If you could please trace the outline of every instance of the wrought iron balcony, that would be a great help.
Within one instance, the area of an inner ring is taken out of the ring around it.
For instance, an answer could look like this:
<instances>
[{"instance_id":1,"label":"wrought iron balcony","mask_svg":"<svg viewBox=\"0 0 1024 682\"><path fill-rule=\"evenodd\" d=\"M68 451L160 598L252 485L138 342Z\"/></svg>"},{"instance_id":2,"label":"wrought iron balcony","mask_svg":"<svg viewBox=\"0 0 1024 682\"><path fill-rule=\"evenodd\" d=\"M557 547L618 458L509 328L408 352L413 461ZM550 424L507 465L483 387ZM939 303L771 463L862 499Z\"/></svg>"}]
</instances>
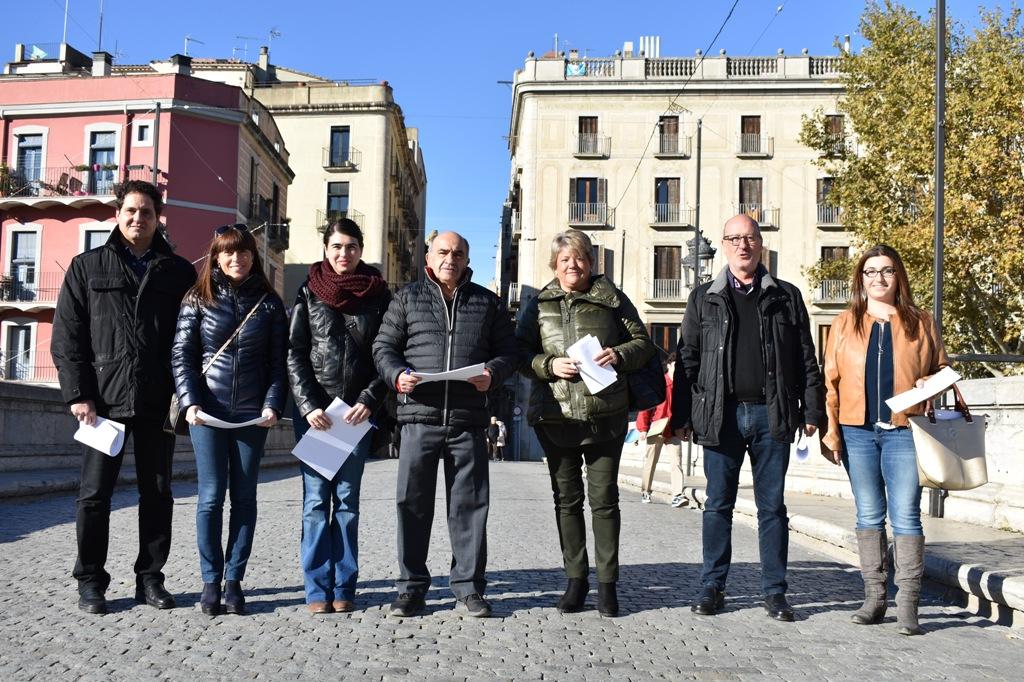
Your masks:
<instances>
[{"instance_id":1,"label":"wrought iron balcony","mask_svg":"<svg viewBox=\"0 0 1024 682\"><path fill-rule=\"evenodd\" d=\"M13 169L0 172L0 197L16 197L30 199L44 197L82 197L113 196L118 184L128 180L145 180L151 178L151 170L146 166L111 167L97 164L92 166L75 166L49 167L33 169Z\"/></svg>"},{"instance_id":2,"label":"wrought iron balcony","mask_svg":"<svg viewBox=\"0 0 1024 682\"><path fill-rule=\"evenodd\" d=\"M610 137L599 134L591 133L578 133L577 136L574 156L581 158L605 158L609 156L610 146Z\"/></svg>"},{"instance_id":3,"label":"wrought iron balcony","mask_svg":"<svg viewBox=\"0 0 1024 682\"><path fill-rule=\"evenodd\" d=\"M692 138L689 136L681 136L677 134L661 134L659 137L659 144L654 154L657 158L688 158L691 154Z\"/></svg>"},{"instance_id":4,"label":"wrought iron balcony","mask_svg":"<svg viewBox=\"0 0 1024 682\"><path fill-rule=\"evenodd\" d=\"M736 151L737 156L744 157L772 157L774 150L774 138L757 133L743 133L738 135Z\"/></svg>"},{"instance_id":5,"label":"wrought iron balcony","mask_svg":"<svg viewBox=\"0 0 1024 682\"><path fill-rule=\"evenodd\" d=\"M842 225L840 207L824 203L818 203L816 207L817 211L817 224L821 226L838 226Z\"/></svg>"},{"instance_id":6,"label":"wrought iron balcony","mask_svg":"<svg viewBox=\"0 0 1024 682\"><path fill-rule=\"evenodd\" d=\"M322 165L325 170L336 171L356 170L361 166L362 160L362 155L360 150L354 147L350 147L346 150L324 147L322 150Z\"/></svg>"},{"instance_id":7,"label":"wrought iron balcony","mask_svg":"<svg viewBox=\"0 0 1024 682\"><path fill-rule=\"evenodd\" d=\"M518 239L521 235L521 224L520 211L513 209L510 216L510 236L514 239Z\"/></svg>"},{"instance_id":8,"label":"wrought iron balcony","mask_svg":"<svg viewBox=\"0 0 1024 682\"><path fill-rule=\"evenodd\" d=\"M64 278L64 273L59 271L38 273L34 267L26 267L0 276L0 303L34 303L55 304Z\"/></svg>"},{"instance_id":9,"label":"wrought iron balcony","mask_svg":"<svg viewBox=\"0 0 1024 682\"><path fill-rule=\"evenodd\" d=\"M647 300L658 301L683 301L687 299L690 293L690 287L683 279L654 279L649 281L647 289Z\"/></svg>"},{"instance_id":10,"label":"wrought iron balcony","mask_svg":"<svg viewBox=\"0 0 1024 682\"><path fill-rule=\"evenodd\" d=\"M289 246L290 230L290 225L287 223L269 223L267 226L267 235L270 246L274 249L280 251L287 250Z\"/></svg>"},{"instance_id":11,"label":"wrought iron balcony","mask_svg":"<svg viewBox=\"0 0 1024 682\"><path fill-rule=\"evenodd\" d=\"M752 218L763 228L770 228L779 227L779 208L768 207L760 203L740 203L737 207L737 214L746 214Z\"/></svg>"},{"instance_id":12,"label":"wrought iron balcony","mask_svg":"<svg viewBox=\"0 0 1024 682\"><path fill-rule=\"evenodd\" d=\"M581 226L602 227L611 226L611 214L614 212L610 210L605 202L596 203L591 203L569 202L568 208L569 212L569 217L568 221L571 226Z\"/></svg>"},{"instance_id":13,"label":"wrought iron balcony","mask_svg":"<svg viewBox=\"0 0 1024 682\"><path fill-rule=\"evenodd\" d=\"M695 213L693 209L686 208L679 204L658 203L654 205L654 212L652 226L657 227L683 227L692 226L695 218Z\"/></svg>"},{"instance_id":14,"label":"wrought iron balcony","mask_svg":"<svg viewBox=\"0 0 1024 682\"><path fill-rule=\"evenodd\" d=\"M813 299L815 303L830 304L845 304L849 302L850 298L850 282L847 280L822 280L814 293Z\"/></svg>"},{"instance_id":15,"label":"wrought iron balcony","mask_svg":"<svg viewBox=\"0 0 1024 682\"><path fill-rule=\"evenodd\" d=\"M4 356L0 366L0 380L45 384L58 384L58 371L51 361L47 362L38 361L32 362L15 357L9 358ZM45 355L41 352L36 352L40 355Z\"/></svg>"},{"instance_id":16,"label":"wrought iron balcony","mask_svg":"<svg viewBox=\"0 0 1024 682\"><path fill-rule=\"evenodd\" d=\"M328 211L316 210L316 224L321 231L325 229L332 223L345 218L353 220L362 230L364 219L364 214L354 209L349 209L346 211Z\"/></svg>"}]
</instances>

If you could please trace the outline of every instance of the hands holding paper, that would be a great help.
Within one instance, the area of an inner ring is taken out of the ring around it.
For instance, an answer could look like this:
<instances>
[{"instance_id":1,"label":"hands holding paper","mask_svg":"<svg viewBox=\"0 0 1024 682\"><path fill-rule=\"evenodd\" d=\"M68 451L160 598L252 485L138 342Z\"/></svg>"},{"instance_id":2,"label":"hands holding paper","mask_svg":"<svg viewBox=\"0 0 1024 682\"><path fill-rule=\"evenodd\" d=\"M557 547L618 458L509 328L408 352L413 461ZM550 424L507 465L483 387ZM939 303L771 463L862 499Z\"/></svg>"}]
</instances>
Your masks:
<instances>
[{"instance_id":1,"label":"hands holding paper","mask_svg":"<svg viewBox=\"0 0 1024 682\"><path fill-rule=\"evenodd\" d=\"M371 412L369 408L361 403L357 403L346 411L343 417L343 421L348 424L357 425L367 420L371 416ZM305 417L310 426L316 430L325 431L329 429L333 426L333 422L323 409L315 409Z\"/></svg>"},{"instance_id":2,"label":"hands holding paper","mask_svg":"<svg viewBox=\"0 0 1024 682\"><path fill-rule=\"evenodd\" d=\"M569 380L579 374L579 363L569 357L560 357L552 359L551 369L552 373L559 378ZM619 359L618 353L611 346L603 349L593 357L594 362L599 366L603 367L617 364Z\"/></svg>"},{"instance_id":3,"label":"hands holding paper","mask_svg":"<svg viewBox=\"0 0 1024 682\"><path fill-rule=\"evenodd\" d=\"M91 400L77 402L70 404L70 412L79 422L89 426L95 425L96 417L95 403Z\"/></svg>"},{"instance_id":4,"label":"hands holding paper","mask_svg":"<svg viewBox=\"0 0 1024 682\"><path fill-rule=\"evenodd\" d=\"M466 379L471 384L480 392L485 392L490 389L491 381L491 377L488 369L484 368L483 370L483 374Z\"/></svg>"}]
</instances>

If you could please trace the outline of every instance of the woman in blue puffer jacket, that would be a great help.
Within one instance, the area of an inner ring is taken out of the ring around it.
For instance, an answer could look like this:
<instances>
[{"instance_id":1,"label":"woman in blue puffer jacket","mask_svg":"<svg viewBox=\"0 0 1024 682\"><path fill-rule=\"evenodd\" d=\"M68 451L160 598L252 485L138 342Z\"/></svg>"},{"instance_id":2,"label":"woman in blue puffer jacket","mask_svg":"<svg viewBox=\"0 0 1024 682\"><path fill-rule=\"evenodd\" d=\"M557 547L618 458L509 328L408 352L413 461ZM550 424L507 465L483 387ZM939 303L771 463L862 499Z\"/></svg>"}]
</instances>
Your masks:
<instances>
[{"instance_id":1,"label":"woman in blue puffer jacket","mask_svg":"<svg viewBox=\"0 0 1024 682\"><path fill-rule=\"evenodd\" d=\"M179 403L185 412L196 457L198 478L197 539L204 586L200 602L202 613L213 616L221 612L221 582L224 578L224 610L228 613L245 614L245 602L241 586L252 545L257 514L256 495L259 466L269 428L276 424L284 406L288 389L286 366L287 344L287 319L283 304L265 275L254 238L243 223L217 228L198 280L181 305L172 353L172 366ZM227 548L221 546L224 499L229 488L231 502ZM232 429L211 427L199 412L232 424L259 419L254 425Z\"/></svg>"}]
</instances>

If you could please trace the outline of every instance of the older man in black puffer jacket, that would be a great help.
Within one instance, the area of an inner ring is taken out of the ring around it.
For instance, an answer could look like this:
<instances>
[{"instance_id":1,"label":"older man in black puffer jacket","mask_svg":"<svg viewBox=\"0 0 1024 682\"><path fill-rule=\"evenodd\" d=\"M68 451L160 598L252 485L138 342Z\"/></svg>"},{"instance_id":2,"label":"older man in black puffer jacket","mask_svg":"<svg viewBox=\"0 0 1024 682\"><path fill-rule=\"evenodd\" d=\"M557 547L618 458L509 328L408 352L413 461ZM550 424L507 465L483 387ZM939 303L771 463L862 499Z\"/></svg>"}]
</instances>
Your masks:
<instances>
[{"instance_id":1,"label":"older man in black puffer jacket","mask_svg":"<svg viewBox=\"0 0 1024 682\"><path fill-rule=\"evenodd\" d=\"M448 523L453 556L450 585L461 606L472 617L489 617L491 609L482 596L486 585L486 522L489 505L488 463L485 432L489 419L487 393L517 370L518 354L513 325L505 307L495 294L470 281L469 246L462 236L450 231L435 236L427 255L426 278L399 290L389 307L373 347L374 362L386 385L399 393L398 420L402 430L397 493L400 577L397 585L399 594L390 611L394 616L414 616L422 610L431 579L426 563L433 515L438 461L443 459L448 502ZM438 373L480 363L486 364L485 374L463 381L424 382L411 372Z\"/></svg>"}]
</instances>

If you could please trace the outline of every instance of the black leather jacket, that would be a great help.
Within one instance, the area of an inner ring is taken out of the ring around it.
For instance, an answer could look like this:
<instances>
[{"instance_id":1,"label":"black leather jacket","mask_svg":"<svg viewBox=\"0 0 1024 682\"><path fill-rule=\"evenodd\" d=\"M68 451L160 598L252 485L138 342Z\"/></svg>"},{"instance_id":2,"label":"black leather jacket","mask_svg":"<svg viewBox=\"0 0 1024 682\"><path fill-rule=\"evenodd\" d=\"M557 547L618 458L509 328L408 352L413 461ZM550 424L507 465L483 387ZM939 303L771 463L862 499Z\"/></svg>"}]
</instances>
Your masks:
<instances>
[{"instance_id":1,"label":"black leather jacket","mask_svg":"<svg viewBox=\"0 0 1024 682\"><path fill-rule=\"evenodd\" d=\"M810 331L808 315L800 291L792 284L774 278L762 270L757 306L760 321L761 349L765 374L765 395L772 438L782 442L793 442L797 428L805 424L825 426L822 380ZM732 335L735 328L735 315L729 298L727 274L724 268L716 279L695 289L689 297L682 325L682 333L678 346L673 388L671 426L675 429L691 426L697 443L714 446L719 444L724 415L727 381L734 366Z\"/></svg>"},{"instance_id":2,"label":"black leather jacket","mask_svg":"<svg viewBox=\"0 0 1024 682\"><path fill-rule=\"evenodd\" d=\"M189 262L177 255L158 232L150 246L155 256L141 282L118 252L121 244L120 231L115 228L106 244L76 256L71 260L57 303L50 349L58 370L63 399L68 403L93 400L98 414L103 417L161 419L166 416L173 388L170 357L177 315L182 298L195 281L195 270Z\"/></svg>"},{"instance_id":3,"label":"black leather jacket","mask_svg":"<svg viewBox=\"0 0 1024 682\"><path fill-rule=\"evenodd\" d=\"M391 299L389 291L370 301L364 301L357 310L344 314L323 303L310 289L306 281L298 291L290 322L288 361L288 376L299 414L304 417L314 410L326 408L336 396L350 405L361 402L375 415L385 402L387 389L377 373L372 360L372 345Z\"/></svg>"},{"instance_id":4,"label":"black leather jacket","mask_svg":"<svg viewBox=\"0 0 1024 682\"><path fill-rule=\"evenodd\" d=\"M204 377L201 370L235 330L264 293L255 277L250 277L238 287L233 287L221 273L214 271L215 299L213 305L200 305L190 294L181 305L172 355L172 365L177 393L182 410L195 404L212 416L231 421L244 421L259 416L267 406L281 415L288 391L286 368L287 338L287 319L282 301L276 293L269 293L235 338L213 364Z\"/></svg>"}]
</instances>

